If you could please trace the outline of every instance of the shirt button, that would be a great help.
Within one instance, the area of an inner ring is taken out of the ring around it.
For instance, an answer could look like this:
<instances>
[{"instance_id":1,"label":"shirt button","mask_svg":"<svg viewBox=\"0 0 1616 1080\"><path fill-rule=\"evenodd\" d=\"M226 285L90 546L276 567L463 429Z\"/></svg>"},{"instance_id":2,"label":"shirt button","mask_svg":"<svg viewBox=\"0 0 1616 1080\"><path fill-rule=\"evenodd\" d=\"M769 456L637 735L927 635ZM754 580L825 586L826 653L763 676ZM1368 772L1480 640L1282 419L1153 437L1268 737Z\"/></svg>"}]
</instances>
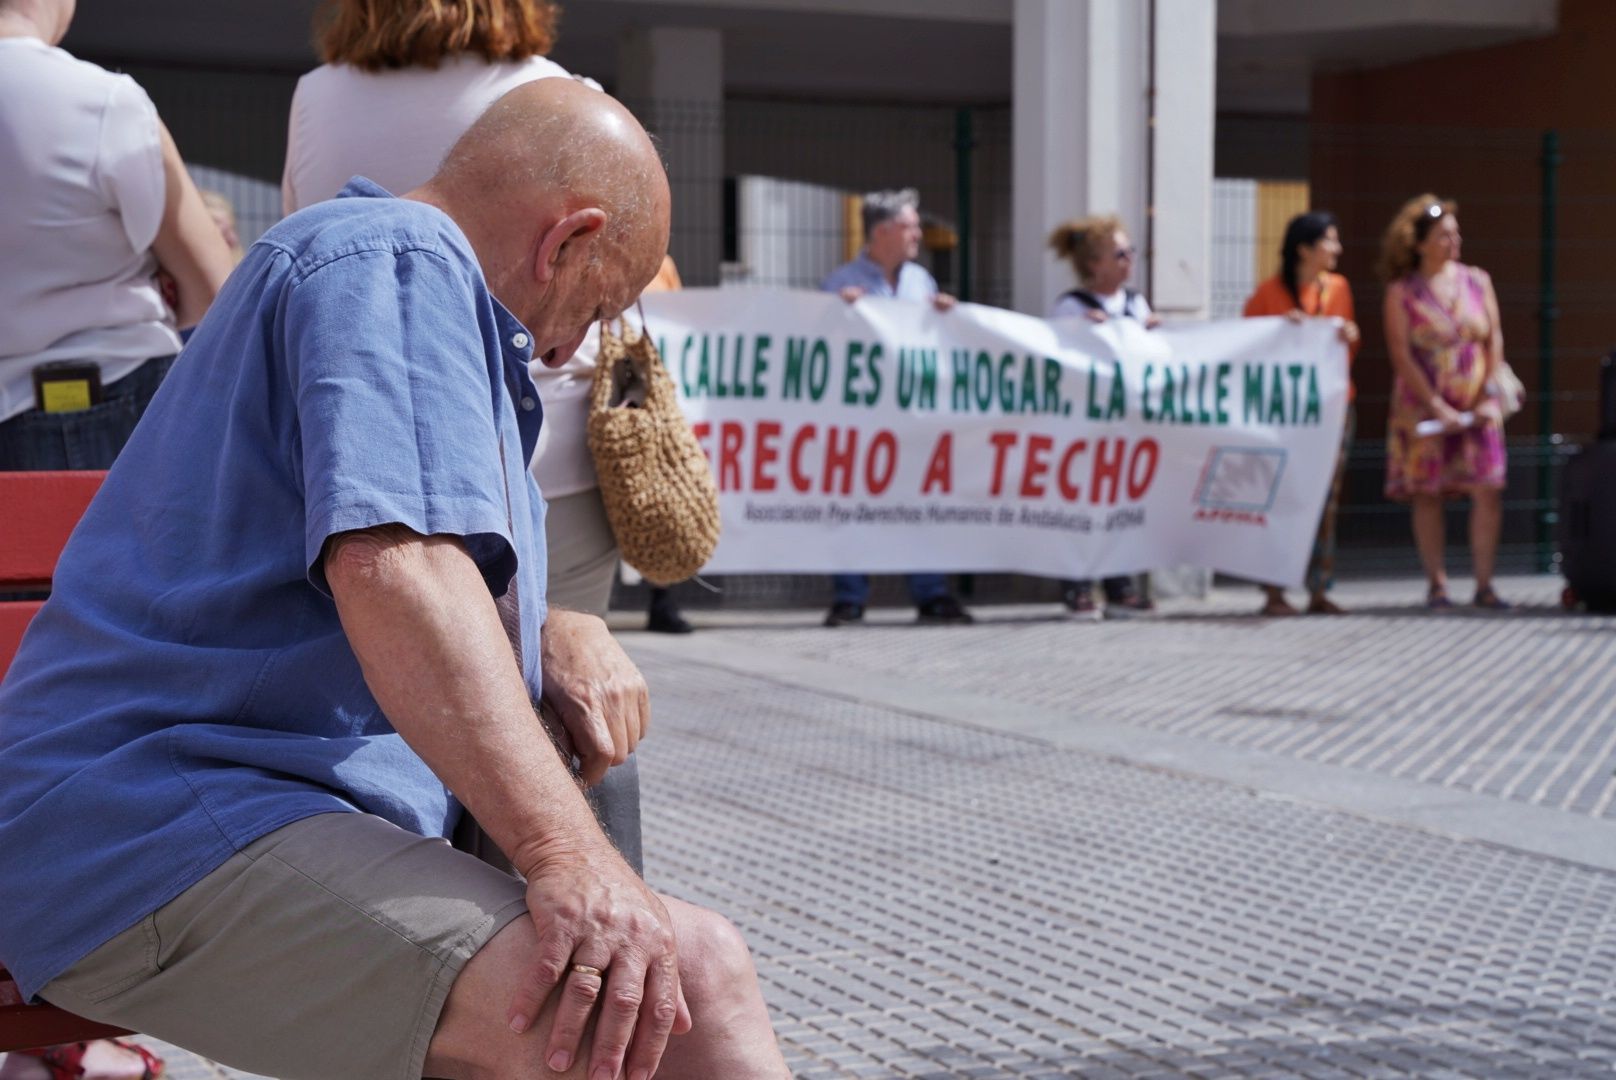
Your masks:
<instances>
[{"instance_id":1,"label":"shirt button","mask_svg":"<svg viewBox=\"0 0 1616 1080\"><path fill-rule=\"evenodd\" d=\"M519 349L524 348L529 344L529 336L524 333L518 332L511 338L511 343L514 347Z\"/></svg>"},{"instance_id":2,"label":"shirt button","mask_svg":"<svg viewBox=\"0 0 1616 1080\"><path fill-rule=\"evenodd\" d=\"M523 397L520 404L524 411L531 411L536 408L537 403L535 399L531 397Z\"/></svg>"}]
</instances>

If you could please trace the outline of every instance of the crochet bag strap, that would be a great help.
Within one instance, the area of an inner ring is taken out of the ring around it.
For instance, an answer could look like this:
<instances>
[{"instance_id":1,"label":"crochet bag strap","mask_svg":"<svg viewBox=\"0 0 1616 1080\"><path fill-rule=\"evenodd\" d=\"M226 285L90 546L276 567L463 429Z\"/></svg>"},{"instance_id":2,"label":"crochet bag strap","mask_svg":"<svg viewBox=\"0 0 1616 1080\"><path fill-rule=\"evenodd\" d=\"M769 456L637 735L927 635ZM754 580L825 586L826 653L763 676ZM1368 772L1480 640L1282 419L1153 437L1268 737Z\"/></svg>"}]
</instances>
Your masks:
<instances>
[{"instance_id":1,"label":"crochet bag strap","mask_svg":"<svg viewBox=\"0 0 1616 1080\"><path fill-rule=\"evenodd\" d=\"M611 408L614 383L613 372L623 354L622 338L612 331L610 322L603 319L600 324L596 366L591 383L590 404L590 414L606 411Z\"/></svg>"},{"instance_id":2,"label":"crochet bag strap","mask_svg":"<svg viewBox=\"0 0 1616 1080\"><path fill-rule=\"evenodd\" d=\"M673 382L650 336L648 323L643 313L643 302L636 302L640 323L638 338L625 342L628 354L646 388L646 407L661 415L681 415Z\"/></svg>"}]
</instances>

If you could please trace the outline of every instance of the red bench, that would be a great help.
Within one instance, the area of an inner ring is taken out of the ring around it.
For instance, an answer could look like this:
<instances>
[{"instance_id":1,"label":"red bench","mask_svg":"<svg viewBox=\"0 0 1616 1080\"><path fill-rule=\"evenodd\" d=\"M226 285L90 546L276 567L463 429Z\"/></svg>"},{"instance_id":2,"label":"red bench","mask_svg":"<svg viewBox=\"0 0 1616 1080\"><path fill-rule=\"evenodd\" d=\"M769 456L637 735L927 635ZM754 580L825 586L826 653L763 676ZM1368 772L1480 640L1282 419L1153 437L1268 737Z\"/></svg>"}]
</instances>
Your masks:
<instances>
[{"instance_id":1,"label":"red bench","mask_svg":"<svg viewBox=\"0 0 1616 1080\"><path fill-rule=\"evenodd\" d=\"M0 472L0 507L4 507L5 525L0 530L0 595L48 587L61 549L106 474L101 472ZM83 1018L47 1004L25 1004L8 972L0 966L0 1052L127 1035L128 1031ZM0 678L10 665L27 625L41 606L41 601L0 600Z\"/></svg>"}]
</instances>

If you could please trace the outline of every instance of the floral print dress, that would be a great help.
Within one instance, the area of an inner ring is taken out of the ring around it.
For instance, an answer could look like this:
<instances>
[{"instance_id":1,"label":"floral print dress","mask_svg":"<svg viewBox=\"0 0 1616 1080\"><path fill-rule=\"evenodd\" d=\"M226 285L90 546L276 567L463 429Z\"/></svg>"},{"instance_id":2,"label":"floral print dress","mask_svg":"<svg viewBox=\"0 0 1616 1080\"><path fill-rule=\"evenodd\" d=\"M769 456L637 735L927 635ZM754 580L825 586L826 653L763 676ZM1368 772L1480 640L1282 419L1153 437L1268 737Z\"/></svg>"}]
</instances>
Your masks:
<instances>
[{"instance_id":1,"label":"floral print dress","mask_svg":"<svg viewBox=\"0 0 1616 1080\"><path fill-rule=\"evenodd\" d=\"M1476 487L1504 488L1506 461L1501 427L1487 422L1453 434L1422 437L1415 435L1414 426L1430 416L1425 403L1400 377L1394 380L1388 425L1385 495L1397 501L1416 495L1456 496ZM1439 395L1457 411L1472 410L1484 397L1487 364L1486 344L1466 339L1461 330L1466 323L1491 326L1486 303L1486 273L1478 268L1457 264L1457 297L1451 308L1438 300L1423 277L1413 273L1402 279L1402 305L1407 318L1410 355Z\"/></svg>"}]
</instances>

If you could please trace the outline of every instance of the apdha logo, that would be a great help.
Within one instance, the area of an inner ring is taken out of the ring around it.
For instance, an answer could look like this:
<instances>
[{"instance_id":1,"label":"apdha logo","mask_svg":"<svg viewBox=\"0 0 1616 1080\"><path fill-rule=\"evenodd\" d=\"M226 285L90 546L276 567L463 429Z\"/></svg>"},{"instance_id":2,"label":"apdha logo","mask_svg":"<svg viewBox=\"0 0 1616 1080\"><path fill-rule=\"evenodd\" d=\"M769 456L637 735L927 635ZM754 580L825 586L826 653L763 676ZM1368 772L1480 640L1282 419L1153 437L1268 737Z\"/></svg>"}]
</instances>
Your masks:
<instances>
[{"instance_id":1,"label":"apdha logo","mask_svg":"<svg viewBox=\"0 0 1616 1080\"><path fill-rule=\"evenodd\" d=\"M1277 495L1287 456L1286 451L1276 448L1252 448L1218 447L1211 451L1196 489L1196 520L1267 526L1266 512L1271 508Z\"/></svg>"}]
</instances>

